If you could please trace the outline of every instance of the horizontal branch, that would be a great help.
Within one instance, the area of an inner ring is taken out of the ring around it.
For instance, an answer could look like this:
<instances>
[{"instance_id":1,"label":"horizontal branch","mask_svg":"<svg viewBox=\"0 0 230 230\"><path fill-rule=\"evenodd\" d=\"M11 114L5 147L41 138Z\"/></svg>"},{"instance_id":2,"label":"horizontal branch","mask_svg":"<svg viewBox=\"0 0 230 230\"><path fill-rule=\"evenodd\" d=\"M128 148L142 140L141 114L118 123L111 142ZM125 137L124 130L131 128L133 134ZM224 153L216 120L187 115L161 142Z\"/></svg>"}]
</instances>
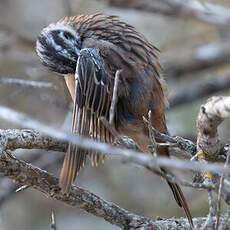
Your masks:
<instances>
[{"instance_id":1,"label":"horizontal branch","mask_svg":"<svg viewBox=\"0 0 230 230\"><path fill-rule=\"evenodd\" d=\"M62 194L59 186L58 179L45 171L25 162L12 157L8 157L2 154L0 157L0 173L2 173L6 176L12 179L17 183L29 186L43 193L47 196L72 206L77 207L86 211L87 212L104 219L108 222L123 229L141 229L145 230L150 229L173 229L171 230L181 229L188 230L189 226L186 219L172 219L153 221L155 220L134 214L110 202L108 202L96 195L86 190L72 185L70 193L68 196ZM194 222L197 228L201 227L205 221L205 218L195 218ZM221 218L221 222L224 226L229 224L229 219L225 217Z\"/></svg>"},{"instance_id":2,"label":"horizontal branch","mask_svg":"<svg viewBox=\"0 0 230 230\"><path fill-rule=\"evenodd\" d=\"M20 149L18 148L27 149L40 149L58 151L65 152L67 149L68 143L59 140L48 136L41 135L38 131L25 129L20 130L18 129L0 129L0 137L1 143L0 141L1 148L11 150Z\"/></svg>"},{"instance_id":3,"label":"horizontal branch","mask_svg":"<svg viewBox=\"0 0 230 230\"><path fill-rule=\"evenodd\" d=\"M162 61L164 69L166 76L174 78L178 78L186 74L190 74L200 71L217 67L225 64L229 64L230 60L230 41L222 41L220 42L215 42L204 45L201 46L192 50L191 49L187 50L183 50L183 52L179 52L180 54L178 55L178 51L174 52L162 57Z\"/></svg>"},{"instance_id":4,"label":"horizontal branch","mask_svg":"<svg viewBox=\"0 0 230 230\"><path fill-rule=\"evenodd\" d=\"M144 154L140 152L128 149L114 147L104 143L97 142L91 139L83 138L79 136L62 132L51 127L42 124L30 118L16 112L0 106L0 117L12 122L19 124L24 124L24 126L36 129L36 128L40 131L57 139L52 141L48 138L47 142L46 139L48 137L41 137L37 131L33 135L33 131L28 131L27 129L26 135L20 134L20 131L14 130L14 132L19 136L19 141L16 141L18 147L23 148L29 146L30 149L32 147L32 143L30 140L34 140L34 148L43 148L43 142L46 149L61 151L66 150L66 142L71 142L83 148L95 150L102 153L107 154L114 157L119 157L125 160L138 164L159 175L159 167L164 166L168 168L174 168L184 170L191 170L200 172L204 172L209 171L217 173L230 173L230 168L225 168L219 164L206 164L176 159L173 159L161 157L154 158L148 154ZM211 189L212 186L193 183L187 182L177 178L170 175L160 175L168 180L174 182L178 182L185 186L192 187L200 188ZM222 196L228 204L230 202L230 186L227 184L222 187L224 187ZM28 137L31 137L28 144L24 142L20 143L21 136L27 136L27 133L29 133ZM62 141L60 145L54 146L58 141L58 139ZM11 143L10 148L14 149L16 146ZM6 142L4 141L3 145L6 149ZM174 137L178 139L180 137ZM25 131L21 131L24 133ZM2 138L5 140L6 138Z\"/></svg>"},{"instance_id":5,"label":"horizontal branch","mask_svg":"<svg viewBox=\"0 0 230 230\"><path fill-rule=\"evenodd\" d=\"M187 18L194 19L206 23L213 25L220 26L230 26L230 9L226 7L220 5L208 3L202 3L196 0L138 0L107 0L108 3L113 6L125 8L131 8L144 11L146 12L155 13L161 14L167 16Z\"/></svg>"},{"instance_id":6,"label":"horizontal branch","mask_svg":"<svg viewBox=\"0 0 230 230\"><path fill-rule=\"evenodd\" d=\"M56 88L51 82L35 81L31 80L27 80L16 78L4 77L0 77L0 84L16 86L24 87L37 88L42 89L40 88L52 89L56 89Z\"/></svg>"},{"instance_id":7,"label":"horizontal branch","mask_svg":"<svg viewBox=\"0 0 230 230\"><path fill-rule=\"evenodd\" d=\"M180 89L175 91L177 92L172 95L171 95L169 99L170 109L174 108L178 106L190 103L200 99L204 97L207 97L215 93L221 92L225 90L229 90L230 88L230 76L217 76L215 79L198 80L193 83L188 86L190 87L180 87Z\"/></svg>"},{"instance_id":8,"label":"horizontal branch","mask_svg":"<svg viewBox=\"0 0 230 230\"><path fill-rule=\"evenodd\" d=\"M120 227L126 227L133 223L134 224L140 222L140 223L153 224L152 220L142 217L140 217L125 210L117 206L112 203L104 201L104 200L92 193L88 191L75 186L72 186L69 196L63 195L59 187L58 179L46 172L36 167L19 160L2 155L0 158L0 172L9 177L18 183L30 186L44 193L47 197L51 197L72 206L76 206L84 210L97 216L102 217L107 221Z\"/></svg>"},{"instance_id":9,"label":"horizontal branch","mask_svg":"<svg viewBox=\"0 0 230 230\"><path fill-rule=\"evenodd\" d=\"M45 136L38 132L33 130L23 129L22 130L16 129L12 129L2 130L0 128L0 136L2 141L0 144L2 150L28 149L39 149L56 151L63 152L67 150L68 142L62 142L54 138L48 137L50 136ZM204 189L215 189L215 187L211 185L207 185L198 183L189 182L185 180L181 179L169 174L166 174L158 170L156 166L152 167L150 164L146 164L145 161L134 160L134 161L126 158L126 160L132 161L137 164L141 165L147 169L155 174L160 176L173 183L179 183L184 186L188 187ZM172 142L178 139L178 145L183 145L187 144L186 147L187 149L189 144L193 145L190 148L194 147L194 144L190 142L190 143L186 139L187 142L181 144L180 137L172 137L165 135L168 139L172 138ZM132 149L136 148L134 144L125 138L124 137L123 142L125 143L125 147ZM43 169L49 168L46 165L50 166L50 162L45 162L42 166ZM158 136L160 135L164 135L166 134L160 134L156 129L155 132L158 132ZM60 160L59 159L54 160ZM0 201L1 204L1 198Z\"/></svg>"},{"instance_id":10,"label":"horizontal branch","mask_svg":"<svg viewBox=\"0 0 230 230\"><path fill-rule=\"evenodd\" d=\"M115 147L105 143L98 142L89 138L82 137L75 134L68 133L51 127L43 124L25 115L8 108L0 106L0 118L19 125L37 130L42 133L50 136L64 142L70 142L82 148L96 151L102 154L107 154L111 156L117 157L121 157L126 160L135 163L148 167L153 168L165 167L170 168L185 170L191 170L201 172L209 171L217 173L230 173L230 168L225 168L220 164L211 163L213 164L206 164L184 160L175 159L162 157L154 157L146 153L147 154L133 150L122 148Z\"/></svg>"},{"instance_id":11,"label":"horizontal branch","mask_svg":"<svg viewBox=\"0 0 230 230\"><path fill-rule=\"evenodd\" d=\"M109 222L125 229L136 228L148 229L153 228L159 229L166 226L171 229L177 229L182 222L184 228L179 229L188 229L187 222L183 220L154 221L150 219L130 213L114 204L105 201L99 197L83 189L73 186L69 196L63 195L60 191L58 184L58 179L38 168L17 159L2 155L0 158L0 172L13 179L21 185L26 185L34 188L56 199L64 202L70 205L79 207L90 213L103 218ZM189 162L171 159L159 158L154 159L153 157L145 155L136 151L128 150L120 148L116 148L106 144L96 142L89 139L59 131L34 120L21 114L3 107L0 107L0 117L17 123L21 123L28 127L38 128L39 130L47 135L54 136L57 140L50 140L51 137L41 137L40 134L31 130L17 130L13 130L13 134L8 136L11 138L4 138L4 135L9 134L11 130L1 130L0 134L2 138L2 150L7 149L7 145L11 149L28 147L31 148L34 142L36 148L42 148L42 143L44 143L44 149L66 150L65 142L70 141L75 144L84 148L94 149L103 153L109 153L113 156L118 156L129 161L136 163L152 170L162 165L169 167L171 166L177 168L188 169L202 171L212 170L226 173L230 171L229 169L224 169L220 165ZM229 191L228 180L223 185L223 195L227 199L229 199ZM62 140L62 144L58 144L58 139ZM198 219L199 223L204 222L203 219ZM169 178L169 180L173 180L176 178ZM14 146L13 142L17 143ZM28 144L26 140L28 137Z\"/></svg>"}]
</instances>

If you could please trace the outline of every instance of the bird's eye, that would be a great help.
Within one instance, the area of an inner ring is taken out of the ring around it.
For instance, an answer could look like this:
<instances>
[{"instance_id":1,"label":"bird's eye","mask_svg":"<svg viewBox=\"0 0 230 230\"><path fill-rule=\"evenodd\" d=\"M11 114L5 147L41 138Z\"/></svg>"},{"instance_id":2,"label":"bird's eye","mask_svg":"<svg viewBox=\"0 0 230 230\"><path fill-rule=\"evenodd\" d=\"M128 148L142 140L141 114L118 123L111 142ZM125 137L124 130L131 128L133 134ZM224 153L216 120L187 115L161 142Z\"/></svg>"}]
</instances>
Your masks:
<instances>
[{"instance_id":1,"label":"bird's eye","mask_svg":"<svg viewBox=\"0 0 230 230\"><path fill-rule=\"evenodd\" d=\"M67 32L63 32L63 37L68 40L71 40L72 39L72 35Z\"/></svg>"}]
</instances>

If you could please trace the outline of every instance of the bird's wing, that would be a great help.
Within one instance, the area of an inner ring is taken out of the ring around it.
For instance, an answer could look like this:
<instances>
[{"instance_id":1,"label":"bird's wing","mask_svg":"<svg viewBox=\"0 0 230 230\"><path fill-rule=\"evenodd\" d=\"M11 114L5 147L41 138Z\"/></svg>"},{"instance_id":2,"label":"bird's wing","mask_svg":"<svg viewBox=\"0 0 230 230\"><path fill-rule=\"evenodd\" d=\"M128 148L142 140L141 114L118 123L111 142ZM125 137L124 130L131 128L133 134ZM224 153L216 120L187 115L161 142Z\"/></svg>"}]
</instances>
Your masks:
<instances>
[{"instance_id":1,"label":"bird's wing","mask_svg":"<svg viewBox=\"0 0 230 230\"><path fill-rule=\"evenodd\" d=\"M114 76L109 76L105 69L103 60L98 49L92 48L86 48L81 50L77 64L75 78L76 82L72 126L72 132L80 135L89 137L90 136L95 139L105 142L112 142L113 138L110 132L105 128L100 119L101 116L109 120L109 113L112 97L114 80ZM69 145L64 161L60 177L60 185L64 193L68 193L71 185L80 169L84 164L88 155L94 164L96 164L103 159L103 156L91 151L83 150L72 144Z\"/></svg>"}]
</instances>

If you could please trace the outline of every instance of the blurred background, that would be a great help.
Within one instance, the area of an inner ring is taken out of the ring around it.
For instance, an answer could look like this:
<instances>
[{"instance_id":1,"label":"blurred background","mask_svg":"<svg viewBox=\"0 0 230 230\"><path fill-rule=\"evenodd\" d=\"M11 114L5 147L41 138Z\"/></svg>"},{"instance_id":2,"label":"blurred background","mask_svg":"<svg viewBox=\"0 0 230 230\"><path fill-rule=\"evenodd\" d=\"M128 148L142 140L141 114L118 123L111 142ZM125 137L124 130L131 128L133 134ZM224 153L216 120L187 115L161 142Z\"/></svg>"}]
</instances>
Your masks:
<instances>
[{"instance_id":1,"label":"blurred background","mask_svg":"<svg viewBox=\"0 0 230 230\"><path fill-rule=\"evenodd\" d=\"M188 17L175 17L168 12L168 16L143 10L135 10L122 3L129 3L133 0L126 1L112 0L108 1L84 0L39 0L0 0L0 104L27 114L38 120L59 128L68 129L70 125L71 100L63 80L60 76L53 74L43 67L35 53L35 44L36 38L43 27L67 15L89 14L99 12L103 12L107 14L117 15L127 22L134 26L147 37L149 41L161 50L160 58L163 68L162 74L168 85L167 91L171 106L167 109L167 124L172 135L179 135L196 141L196 118L201 104L212 95L228 95L230 90L230 27L213 25L195 20ZM107 200L115 203L135 213L151 217L178 217L183 216L183 212L178 208L166 183L158 177L137 166L119 161L110 159L98 168L94 168L89 165L81 172L78 178L78 185L95 193ZM15 189L19 187L6 178L1 178L0 183L0 230L35 230L50 229L51 221L51 211L55 211L58 230L65 229L93 229L98 230L109 229L119 229L102 220L76 208L72 208L46 197L32 188L15 194ZM58 176L62 161L63 153L50 152L33 150L16 150L15 155L20 158L32 163ZM184 188L193 216L203 216L208 213L207 192ZM226 120L219 130L221 138L228 142L230 135L230 122ZM43 83L40 87L34 87L14 83L15 78ZM216 3L225 7L230 7L229 0L203 1L199 4ZM12 128L17 126L0 121L0 128Z\"/></svg>"}]
</instances>

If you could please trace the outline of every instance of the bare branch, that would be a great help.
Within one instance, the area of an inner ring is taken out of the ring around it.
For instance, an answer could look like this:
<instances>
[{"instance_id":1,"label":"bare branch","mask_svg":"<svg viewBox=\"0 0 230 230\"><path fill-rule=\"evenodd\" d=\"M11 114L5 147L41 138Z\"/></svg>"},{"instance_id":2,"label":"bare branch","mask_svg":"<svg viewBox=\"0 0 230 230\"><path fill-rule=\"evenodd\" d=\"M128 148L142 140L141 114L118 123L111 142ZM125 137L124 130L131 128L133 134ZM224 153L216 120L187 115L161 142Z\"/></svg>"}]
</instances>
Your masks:
<instances>
[{"instance_id":1,"label":"bare branch","mask_svg":"<svg viewBox=\"0 0 230 230\"><path fill-rule=\"evenodd\" d=\"M224 119L230 116L230 97L212 97L212 98L208 100L206 104L201 106L197 121L197 131L198 129L197 144L198 152L201 151L207 154L209 158L214 158L218 156L220 149L222 146L218 138L217 128Z\"/></svg>"},{"instance_id":2,"label":"bare branch","mask_svg":"<svg viewBox=\"0 0 230 230\"><path fill-rule=\"evenodd\" d=\"M23 124L25 126L37 129L41 132L63 141L67 142L69 141L83 148L88 148L96 150L97 152L101 152L105 154L109 154L113 156L121 157L127 161L131 161L132 162L154 170L161 166L165 166L169 168L173 168L203 172L209 171L217 173L230 173L230 169L222 167L220 164L206 164L175 159L171 159L160 157L155 158L149 155L138 152L133 150L114 147L107 144L96 142L91 139L82 138L82 137L70 134L65 133L48 126L42 124L34 120L16 112L0 106L0 117L12 122L19 124ZM228 184L228 181L225 181L223 188L223 193L222 195L226 202L230 202L230 195L228 195L230 190L230 184ZM57 150L59 149L51 144L49 150L53 148ZM24 143L26 147L29 144ZM20 143L18 146L23 147ZM38 148L41 145L37 144ZM63 150L62 146L61 148L62 152ZM171 178L166 178L169 180ZM34 141L37 143L37 140ZM40 139L40 137L37 138Z\"/></svg>"},{"instance_id":3,"label":"bare branch","mask_svg":"<svg viewBox=\"0 0 230 230\"><path fill-rule=\"evenodd\" d=\"M47 195L47 197L51 197L66 203L72 206L76 206L81 208L88 212L93 214L97 216L105 218L105 220L121 227L126 226L132 219L136 217L134 214L131 214L115 205L111 203L108 203L97 196L87 191L77 187L72 186L69 196L63 195L58 185L58 179L54 177L46 172L38 168L19 160L2 155L0 158L0 172L9 177L13 179L18 183L27 185L36 189ZM145 222L149 220L144 218Z\"/></svg>"},{"instance_id":4,"label":"bare branch","mask_svg":"<svg viewBox=\"0 0 230 230\"><path fill-rule=\"evenodd\" d=\"M40 169L15 158L10 158L3 155L0 158L0 172L9 177L18 183L27 185L36 189L43 193L48 197L61 201L69 205L73 206L78 207L96 216L103 218L108 222L112 224L116 225L124 229L139 229L137 228L146 229L160 229L165 226L171 229L178 229L179 223L174 219L170 220L154 221L148 218L142 217L129 212L110 202L107 202L98 196L84 189L72 185L69 196L62 194L58 184L58 179L54 177L48 173ZM181 222L183 223L184 229L189 229L187 221L181 218ZM203 224L203 218L202 221L200 220Z\"/></svg>"},{"instance_id":5,"label":"bare branch","mask_svg":"<svg viewBox=\"0 0 230 230\"><path fill-rule=\"evenodd\" d=\"M26 149L38 149L51 150L56 151L65 152L67 148L67 143L61 142L53 138L46 136L44 136L36 131L30 130L23 130L11 129L13 130L7 129L9 130L0 130L0 135L2 139L8 139L8 142L2 142L2 149L6 150L11 149L9 150L14 150L19 148ZM175 176L163 173L154 166L155 168L151 167L143 162L137 163L146 168L155 174L160 176L173 183L175 182L179 183L184 186L203 189L215 189L215 186L212 186L199 183L189 182L185 180L175 177ZM60 161L60 156L51 159L51 162L47 161L39 165L44 169L50 168L50 166L54 164L54 161ZM127 147L131 149L135 149L135 145L131 143L124 138L122 144L124 143L126 148ZM20 190L24 188L22 185L19 189L14 187L7 193L11 194L10 191L14 192ZM2 199L5 200L4 196ZM32 161L28 159L30 162ZM23 135L23 140L22 138ZM1 197L0 200L1 202Z\"/></svg>"},{"instance_id":6,"label":"bare branch","mask_svg":"<svg viewBox=\"0 0 230 230\"><path fill-rule=\"evenodd\" d=\"M171 95L169 99L170 105L170 109L174 108L178 106L190 103L200 99L203 97L206 97L211 95L215 93L222 92L225 90L229 90L230 88L230 76L217 76L217 77L213 79L199 80L195 81L194 83L189 85L189 87L184 87L172 95Z\"/></svg>"},{"instance_id":7,"label":"bare branch","mask_svg":"<svg viewBox=\"0 0 230 230\"><path fill-rule=\"evenodd\" d=\"M0 129L0 138L1 136L0 143L0 148L6 149L13 150L21 148L26 149L43 149L57 151L65 152L68 146L67 142L65 142L46 136L42 135L38 132L33 130L24 129L20 130L16 129L5 129L7 130Z\"/></svg>"},{"instance_id":8,"label":"bare branch","mask_svg":"<svg viewBox=\"0 0 230 230\"><path fill-rule=\"evenodd\" d=\"M37 168L27 164L14 158L10 158L3 156L3 158L0 157L0 171L9 176L19 183L23 185L31 186L55 198L72 205L76 205L76 203L82 208L89 212L104 218L111 223L120 226L125 222L127 225L127 219L123 220L128 216L135 219L135 221L132 220L132 224L140 226L140 221L142 227L144 220L144 225L143 229L147 229L151 226L157 226L155 222L154 223L150 220L143 217L137 217L122 212L123 217L117 217L118 213L120 216L120 208L116 206L109 206L105 203L101 204L101 198L97 197L100 201L96 200L96 197L91 197L103 210L90 201L91 206L87 203L85 203L86 196L85 191L81 194L84 198L75 197L76 188L79 193L79 188L73 187L74 197L65 197L62 193L61 195L57 180L45 172ZM37 128L44 133L55 137L64 141L70 141L85 148L90 148L114 155L122 157L127 160L143 166L155 172L158 166L164 165L189 170L187 169L202 171L212 171L229 173L230 171L228 168L224 169L220 165L214 164L204 164L193 162L181 161L173 159L156 158L156 159L135 151L117 148L73 135L64 133L42 124L12 110L7 109L3 107L0 107L0 117L6 118L18 123L21 122L26 126ZM20 145L18 142L17 137L21 140L21 135L14 131L18 135L8 142L3 142L4 149L7 149L7 143L13 150L15 147L13 140L19 147L27 146L32 147L33 143L29 137L29 146L25 138ZM164 175L163 177L170 181L178 182L178 181L187 186L196 187L196 184L189 183L170 175ZM223 197L230 201L229 196L230 192L227 179L223 185ZM38 132L35 132L34 139L35 146L40 147L42 145L37 143L39 139L46 143L45 138L40 138ZM44 147L50 149L54 148L63 151L63 145L58 146L61 148L54 147L54 144L49 144ZM170 226L170 229L178 229L178 225L174 226L174 222L167 225L163 221L164 226ZM203 186L197 183L197 187L208 189L212 189L215 187ZM80 205L79 203L79 199L84 199L84 204L80 202ZM109 217L107 212L111 212ZM183 229L188 229L185 225ZM58 141L54 141L50 143L55 143ZM26 135L25 136L30 137L30 135ZM115 217L110 215L117 215ZM29 131L31 134L33 131ZM48 186L44 188L43 186Z\"/></svg>"},{"instance_id":9,"label":"bare branch","mask_svg":"<svg viewBox=\"0 0 230 230\"><path fill-rule=\"evenodd\" d=\"M217 211L216 222L215 229L218 230L219 226L220 217L221 207L221 197L223 189L223 185L225 176L225 174L222 174L221 178L220 179L218 194L217 207L216 213ZM228 167L230 157L230 153L228 150L228 152L225 164L224 166L225 168Z\"/></svg>"},{"instance_id":10,"label":"bare branch","mask_svg":"<svg viewBox=\"0 0 230 230\"><path fill-rule=\"evenodd\" d=\"M220 42L215 42L203 45L195 49L185 50L178 55L178 49L176 53L173 52L169 55L162 57L162 61L163 65L166 75L174 78L178 78L186 74L191 74L200 71L217 67L226 64L230 62L230 41L222 41Z\"/></svg>"},{"instance_id":11,"label":"bare branch","mask_svg":"<svg viewBox=\"0 0 230 230\"><path fill-rule=\"evenodd\" d=\"M128 149L114 147L108 144L98 142L88 138L84 138L80 136L69 133L63 132L59 130L43 124L11 109L1 106L0 107L0 118L1 118L19 125L21 125L35 129L43 133L52 137L66 142L70 142L84 149L88 149L96 151L103 154L108 154L111 156L121 157L128 161L152 168L165 167L184 170L191 170L201 172L209 171L217 173L230 173L230 168L225 168L220 164L214 164L216 163L209 164L205 164L197 162L192 162L183 160L161 157L152 157L151 155Z\"/></svg>"},{"instance_id":12,"label":"bare branch","mask_svg":"<svg viewBox=\"0 0 230 230\"><path fill-rule=\"evenodd\" d=\"M189 18L197 20L206 23L218 26L230 26L230 9L219 5L208 3L202 3L196 0L141 0L143 1L135 0L106 0L111 5L126 8L133 8L135 9L153 13L158 13L167 16L180 17L185 18Z\"/></svg>"},{"instance_id":13,"label":"bare branch","mask_svg":"<svg viewBox=\"0 0 230 230\"><path fill-rule=\"evenodd\" d=\"M16 78L4 77L0 77L0 84L9 85L24 87L37 88L42 89L40 88L52 89L56 89L56 88L51 82L47 82L37 81L27 80Z\"/></svg>"},{"instance_id":14,"label":"bare branch","mask_svg":"<svg viewBox=\"0 0 230 230\"><path fill-rule=\"evenodd\" d=\"M177 147L187 152L192 156L195 155L196 151L196 145L191 141L187 139L177 136L173 137L166 134L161 133L153 127L151 126L152 132L154 133L155 137L162 141L171 143L175 145L172 147ZM143 117L143 121L148 125L148 128L151 124L149 122L145 117ZM171 147L170 145L169 147ZM158 145L159 147L159 144Z\"/></svg>"},{"instance_id":15,"label":"bare branch","mask_svg":"<svg viewBox=\"0 0 230 230\"><path fill-rule=\"evenodd\" d=\"M217 208L216 201L213 195L213 191L209 190L208 193L209 210L209 213L206 221L204 225L203 229L214 229L215 223L215 217L217 209L215 208Z\"/></svg>"},{"instance_id":16,"label":"bare branch","mask_svg":"<svg viewBox=\"0 0 230 230\"><path fill-rule=\"evenodd\" d=\"M58 184L58 179L51 175L45 171L12 157L8 157L4 155L0 155L0 173L2 173L6 176L12 179L16 182L20 184L24 184L33 188L43 193L48 197L61 201L69 205L77 207L82 209L96 216L103 218L108 222L112 224L116 225L124 229L141 229L145 230L150 229L179 229L190 229L186 219L171 219L156 221L150 219L145 217L139 216L129 212L110 202L107 202L98 196L84 189L72 185L69 196L62 194ZM198 218L193 220L197 226L197 227L201 226L205 222L205 218ZM229 224L229 219L224 217L220 220L225 225Z\"/></svg>"}]
</instances>

